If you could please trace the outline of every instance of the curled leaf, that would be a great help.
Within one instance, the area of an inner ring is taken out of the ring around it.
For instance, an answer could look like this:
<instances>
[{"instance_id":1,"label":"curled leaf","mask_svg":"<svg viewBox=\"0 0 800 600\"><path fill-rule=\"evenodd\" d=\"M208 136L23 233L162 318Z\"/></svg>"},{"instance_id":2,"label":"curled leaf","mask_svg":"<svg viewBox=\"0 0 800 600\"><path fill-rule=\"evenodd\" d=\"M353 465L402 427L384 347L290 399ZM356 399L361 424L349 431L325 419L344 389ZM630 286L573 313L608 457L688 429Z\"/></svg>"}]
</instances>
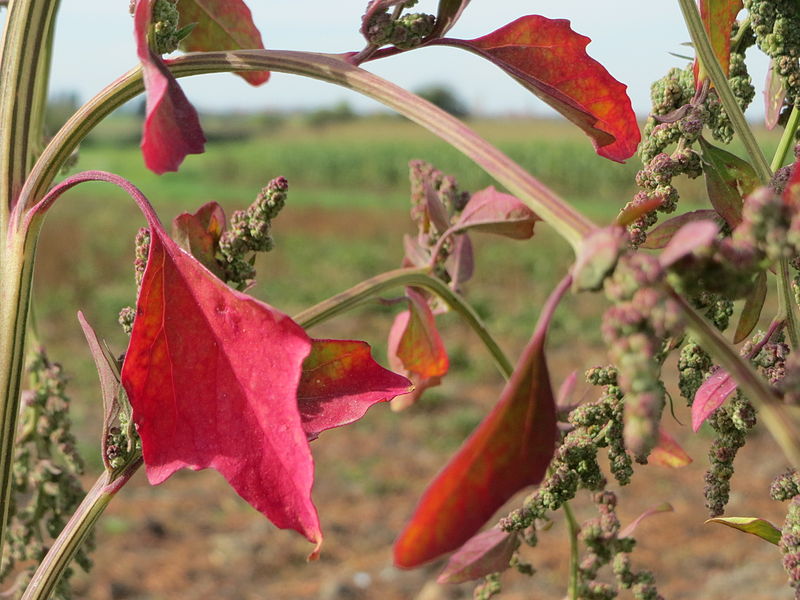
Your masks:
<instances>
[{"instance_id":1,"label":"curled leaf","mask_svg":"<svg viewBox=\"0 0 800 600\"><path fill-rule=\"evenodd\" d=\"M666 502L654 507L653 507L645 511L619 532L618 537L620 538L631 537L635 530L642 521L651 516L661 513L674 511L672 505Z\"/></svg>"},{"instance_id":2,"label":"curled leaf","mask_svg":"<svg viewBox=\"0 0 800 600\"><path fill-rule=\"evenodd\" d=\"M648 463L670 468L679 468L687 465L691 463L692 459L671 435L662 428L659 428L659 440L657 444L651 452L648 458Z\"/></svg>"},{"instance_id":3,"label":"curled leaf","mask_svg":"<svg viewBox=\"0 0 800 600\"><path fill-rule=\"evenodd\" d=\"M473 194L461 214L455 227L461 230L472 230L493 233L516 239L528 239L533 236L535 223L541 219L526 205L515 196L497 191L495 187L491 186Z\"/></svg>"},{"instance_id":4,"label":"curled leaf","mask_svg":"<svg viewBox=\"0 0 800 600\"><path fill-rule=\"evenodd\" d=\"M555 405L544 350L545 336L555 308L572 281L567 277L553 293L543 308L536 328L498 402L487 417L482 421L425 491L412 517L395 543L394 554L395 564L404 568L412 568L434 559L461 546L518 490L541 481L554 452L557 433Z\"/></svg>"},{"instance_id":5,"label":"curled leaf","mask_svg":"<svg viewBox=\"0 0 800 600\"><path fill-rule=\"evenodd\" d=\"M718 523L758 537L775 545L779 544L781 536L781 530L776 527L766 520L754 517L718 517L709 519L705 523Z\"/></svg>"},{"instance_id":6,"label":"curled leaf","mask_svg":"<svg viewBox=\"0 0 800 600\"><path fill-rule=\"evenodd\" d=\"M423 295L412 288L406 288L409 309L398 314L389 333L388 355L390 366L396 371L405 373L415 385L414 391L398 398L392 404L393 410L400 410L414 403L425 389L438 385L449 368L449 361L444 344L437 330L434 315Z\"/></svg>"},{"instance_id":7,"label":"curled leaf","mask_svg":"<svg viewBox=\"0 0 800 600\"><path fill-rule=\"evenodd\" d=\"M224 211L218 203L210 202L200 207L194 214L182 213L173 220L172 227L173 239L185 250L191 254L213 273L219 277L223 274L216 257L220 239L226 227L226 219Z\"/></svg>"},{"instance_id":8,"label":"curled leaf","mask_svg":"<svg viewBox=\"0 0 800 600\"><path fill-rule=\"evenodd\" d=\"M134 23L138 57L142 63L144 85L146 90L146 110L141 147L146 166L155 173L160 174L169 171L176 171L183 160L189 154L198 154L204 152L205 137L202 131L197 113L164 63L149 47L147 35L151 22L151 11L155 0L137 0L134 15Z\"/></svg>"},{"instance_id":9,"label":"curled leaf","mask_svg":"<svg viewBox=\"0 0 800 600\"><path fill-rule=\"evenodd\" d=\"M180 42L181 49L188 52L251 49L264 49L261 35L253 22L250 10L242 0L180 0L180 26L195 24L191 34ZM259 85L265 83L271 74L267 71L245 71L236 73L252 85Z\"/></svg>"},{"instance_id":10,"label":"curled leaf","mask_svg":"<svg viewBox=\"0 0 800 600\"><path fill-rule=\"evenodd\" d=\"M703 209L682 214L663 222L650 231L645 242L641 247L648 249L660 249L665 248L675 234L685 225L692 222L701 221L714 221L719 227L723 223L722 219L715 210Z\"/></svg>"},{"instance_id":11,"label":"curled leaf","mask_svg":"<svg viewBox=\"0 0 800 600\"><path fill-rule=\"evenodd\" d=\"M447 583L456 584L477 579L492 573L501 572L509 568L509 563L520 542L516 532L507 532L495 527L474 536L450 557L447 564L437 579L438 583L443 584Z\"/></svg>"},{"instance_id":12,"label":"curled leaf","mask_svg":"<svg viewBox=\"0 0 800 600\"><path fill-rule=\"evenodd\" d=\"M573 31L567 20L554 20L535 15L527 15L485 36L471 40L463 40L446 38L432 40L430 44L450 45L466 49L493 62L548 104L582 129L591 139L598 154L621 163L634 154L640 140L638 124L626 91L627 87L612 77L601 64L589 57L585 50L590 39Z\"/></svg>"},{"instance_id":13,"label":"curled leaf","mask_svg":"<svg viewBox=\"0 0 800 600\"><path fill-rule=\"evenodd\" d=\"M360 341L328 340L312 340L311 352L303 363L302 372L297 392L297 398L303 429L311 439L315 438L323 431L351 423L361 418L373 404L390 400L396 396L411 391L413 386L409 380L380 366L372 359L369 345Z\"/></svg>"}]
</instances>

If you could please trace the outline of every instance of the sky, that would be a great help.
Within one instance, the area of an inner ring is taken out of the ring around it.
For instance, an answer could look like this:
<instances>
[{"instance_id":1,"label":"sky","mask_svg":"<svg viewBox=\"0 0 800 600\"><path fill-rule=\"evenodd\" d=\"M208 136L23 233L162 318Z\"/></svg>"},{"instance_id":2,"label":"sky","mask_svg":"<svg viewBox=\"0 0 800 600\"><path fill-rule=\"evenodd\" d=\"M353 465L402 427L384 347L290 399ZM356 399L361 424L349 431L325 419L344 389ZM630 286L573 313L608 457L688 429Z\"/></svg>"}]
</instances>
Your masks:
<instances>
[{"instance_id":1,"label":"sky","mask_svg":"<svg viewBox=\"0 0 800 600\"><path fill-rule=\"evenodd\" d=\"M470 39L490 32L526 13L571 20L574 30L592 39L587 52L604 65L614 77L628 85L633 107L640 115L649 112L649 84L673 66L683 66L686 62L668 53L691 54L693 50L682 45L688 38L677 2L615 0L611 3L582 0L473 0L449 36ZM136 58L128 0L62 0L56 37L51 91L55 93L75 91L83 101L135 64ZM473 111L484 114L551 115L550 109L492 64L460 49L425 48L365 65L367 69L411 90L435 83L450 86ZM288 0L248 0L255 21L268 48L317 51L334 53L362 49L364 42L357 30L366 0L342 0L335 2ZM190 99L200 110L235 110L248 111L306 109L347 101L357 109L369 111L379 108L373 101L336 86L289 75L275 74L267 85L255 89L231 74L215 74L180 80ZM751 48L748 56L756 89L760 90L765 77L766 61ZM435 12L435 0L421 0L414 11ZM751 114L764 114L759 95Z\"/></svg>"}]
</instances>

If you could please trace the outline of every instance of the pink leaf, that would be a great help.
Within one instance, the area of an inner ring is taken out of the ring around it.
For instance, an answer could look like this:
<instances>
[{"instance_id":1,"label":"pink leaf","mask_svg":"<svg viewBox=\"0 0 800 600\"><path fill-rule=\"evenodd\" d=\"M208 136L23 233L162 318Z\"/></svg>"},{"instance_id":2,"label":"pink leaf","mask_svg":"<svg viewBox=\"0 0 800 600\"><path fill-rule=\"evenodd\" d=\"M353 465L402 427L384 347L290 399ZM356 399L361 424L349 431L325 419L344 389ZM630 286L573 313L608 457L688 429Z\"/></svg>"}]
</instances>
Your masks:
<instances>
[{"instance_id":1,"label":"pink leaf","mask_svg":"<svg viewBox=\"0 0 800 600\"><path fill-rule=\"evenodd\" d=\"M719 229L718 225L712 221L690 221L684 225L677 231L659 256L659 263L666 268L698 249L709 246L717 236Z\"/></svg>"},{"instance_id":2,"label":"pink leaf","mask_svg":"<svg viewBox=\"0 0 800 600\"><path fill-rule=\"evenodd\" d=\"M509 568L509 563L520 542L517 534L501 530L497 528L493 528L476 535L469 540L457 551L450 558L447 564L437 579L440 584L456 584L477 579L492 573L501 572Z\"/></svg>"},{"instance_id":3,"label":"pink leaf","mask_svg":"<svg viewBox=\"0 0 800 600\"><path fill-rule=\"evenodd\" d=\"M312 439L325 430L345 425L360 419L373 404L390 400L396 396L411 391L412 386L409 380L383 368L372 359L369 344L359 341L325 340L313 340L310 355L305 359L297 393L297 398L304 431Z\"/></svg>"},{"instance_id":4,"label":"pink leaf","mask_svg":"<svg viewBox=\"0 0 800 600\"><path fill-rule=\"evenodd\" d=\"M692 462L692 459L671 435L661 428L659 430L659 439L658 443L652 451L648 458L648 463L670 468L678 468L686 466Z\"/></svg>"},{"instance_id":5,"label":"pink leaf","mask_svg":"<svg viewBox=\"0 0 800 600\"><path fill-rule=\"evenodd\" d=\"M468 235L463 234L454 236L453 249L445 264L449 275L451 279L450 285L456 290L460 289L461 285L468 281L472 276L474 272L474 255L472 243Z\"/></svg>"},{"instance_id":6,"label":"pink leaf","mask_svg":"<svg viewBox=\"0 0 800 600\"><path fill-rule=\"evenodd\" d=\"M516 239L527 239L533 236L533 231L535 223L540 220L538 216L515 196L497 191L495 187L491 186L472 195L464 209L455 227L461 230L469 229L499 234Z\"/></svg>"},{"instance_id":7,"label":"pink leaf","mask_svg":"<svg viewBox=\"0 0 800 600\"><path fill-rule=\"evenodd\" d=\"M585 51L590 39L571 30L567 20L552 20L538 15L527 15L483 37L471 40L441 39L432 40L430 44L451 45L464 48L495 63L532 92L578 126L591 138L598 155L620 162L634 155L640 139L638 124L624 85L613 78L600 63L589 57Z\"/></svg>"},{"instance_id":8,"label":"pink leaf","mask_svg":"<svg viewBox=\"0 0 800 600\"><path fill-rule=\"evenodd\" d=\"M180 48L188 52L251 49L263 49L262 37L252 20L251 12L242 0L180 0L180 26L196 24L190 35L180 42ZM265 83L271 74L267 71L245 71L236 73L252 85L259 85Z\"/></svg>"},{"instance_id":9,"label":"pink leaf","mask_svg":"<svg viewBox=\"0 0 800 600\"><path fill-rule=\"evenodd\" d=\"M727 371L720 368L713 372L697 391L692 406L692 428L696 433L707 417L723 404L728 397L735 392L737 388L737 384Z\"/></svg>"},{"instance_id":10,"label":"pink leaf","mask_svg":"<svg viewBox=\"0 0 800 600\"><path fill-rule=\"evenodd\" d=\"M227 287L167 237L153 212L147 214L151 235L150 252L137 304L137 314L121 377L134 411L134 420L141 438L147 477L152 484L159 484L180 468L213 468L220 472L244 499L279 527L296 529L319 547L322 538L316 509L312 503L313 463L297 402L297 389L305 359L312 345L302 328L285 315L267 305Z\"/></svg>"},{"instance_id":11,"label":"pink leaf","mask_svg":"<svg viewBox=\"0 0 800 600\"><path fill-rule=\"evenodd\" d=\"M156 0L138 0L135 9L134 18L137 53L142 64L144 84L147 94L146 113L141 146L146 166L155 173L160 174L169 171L176 171L187 154L198 154L204 152L205 137L202 131L197 113L164 63L148 46L147 33L150 26L152 5Z\"/></svg>"},{"instance_id":12,"label":"pink leaf","mask_svg":"<svg viewBox=\"0 0 800 600\"><path fill-rule=\"evenodd\" d=\"M642 521L649 517L660 513L669 512L673 512L674 510L671 504L665 502L662 504L647 510L640 515L618 533L618 538L622 538L631 537L638 526Z\"/></svg>"},{"instance_id":13,"label":"pink leaf","mask_svg":"<svg viewBox=\"0 0 800 600\"><path fill-rule=\"evenodd\" d=\"M661 249L667 246L670 241L683 226L691 222L702 221L712 221L721 226L723 221L715 210L705 209L701 209L676 216L660 224L649 232L645 243L641 245L642 248L653 249Z\"/></svg>"},{"instance_id":14,"label":"pink leaf","mask_svg":"<svg viewBox=\"0 0 800 600\"><path fill-rule=\"evenodd\" d=\"M219 242L226 225L226 219L224 211L218 203L210 202L200 207L194 214L182 213L173 220L172 227L173 238L179 246L191 254L218 277L222 277L222 270L216 258Z\"/></svg>"}]
</instances>

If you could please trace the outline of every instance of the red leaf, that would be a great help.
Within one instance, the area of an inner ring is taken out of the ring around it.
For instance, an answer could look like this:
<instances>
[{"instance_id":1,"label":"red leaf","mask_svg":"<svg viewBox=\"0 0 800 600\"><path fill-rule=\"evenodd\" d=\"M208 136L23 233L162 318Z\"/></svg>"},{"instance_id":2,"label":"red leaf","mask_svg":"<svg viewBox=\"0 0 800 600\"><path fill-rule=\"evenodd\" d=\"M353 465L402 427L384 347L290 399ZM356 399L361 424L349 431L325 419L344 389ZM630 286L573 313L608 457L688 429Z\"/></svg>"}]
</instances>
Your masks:
<instances>
[{"instance_id":1,"label":"red leaf","mask_svg":"<svg viewBox=\"0 0 800 600\"><path fill-rule=\"evenodd\" d=\"M662 223L649 232L645 243L641 245L642 248L653 249L660 249L665 248L675 234L685 225L691 222L702 221L713 221L721 226L723 221L716 211L708 209L701 209L676 216Z\"/></svg>"},{"instance_id":2,"label":"red leaf","mask_svg":"<svg viewBox=\"0 0 800 600\"><path fill-rule=\"evenodd\" d=\"M800 157L795 162L792 169L792 173L784 189L783 198L785 204L794 207L800 207Z\"/></svg>"},{"instance_id":3,"label":"red leaf","mask_svg":"<svg viewBox=\"0 0 800 600\"><path fill-rule=\"evenodd\" d=\"M155 173L160 174L169 171L176 171L186 155L203 153L204 149L205 137L202 131L197 113L164 63L150 48L147 41L147 34L150 24L152 6L155 0L138 0L135 9L134 18L137 53L142 64L144 84L147 93L146 112L141 146L146 166Z\"/></svg>"},{"instance_id":4,"label":"red leaf","mask_svg":"<svg viewBox=\"0 0 800 600\"><path fill-rule=\"evenodd\" d=\"M491 186L472 195L455 226L460 230L465 230L469 229L503 235L515 239L528 239L533 236L535 223L541 219L526 205L515 196L497 191L495 187Z\"/></svg>"},{"instance_id":5,"label":"red leaf","mask_svg":"<svg viewBox=\"0 0 800 600\"><path fill-rule=\"evenodd\" d=\"M682 226L674 235L659 256L660 265L666 268L698 249L710 245L716 237L719 231L718 225L709 219L699 221L691 221Z\"/></svg>"},{"instance_id":6,"label":"red leaf","mask_svg":"<svg viewBox=\"0 0 800 600\"><path fill-rule=\"evenodd\" d=\"M392 404L393 410L400 410L414 404L425 389L438 385L449 368L449 360L442 340L436 328L435 318L424 297L412 288L406 288L406 294L408 298L409 310L401 312L395 319L389 334L388 355L390 365L395 371L404 372L415 385L414 391L395 400Z\"/></svg>"},{"instance_id":7,"label":"red leaf","mask_svg":"<svg viewBox=\"0 0 800 600\"><path fill-rule=\"evenodd\" d=\"M659 442L648 457L648 463L670 468L679 468L687 465L693 462L691 458L672 436L663 429L659 429Z\"/></svg>"},{"instance_id":8,"label":"red leaf","mask_svg":"<svg viewBox=\"0 0 800 600\"><path fill-rule=\"evenodd\" d=\"M447 564L437 579L438 583L443 584L447 583L456 584L477 579L492 573L501 572L509 568L509 563L520 542L517 534L504 531L497 528L493 528L476 535L469 540L456 552L450 558Z\"/></svg>"},{"instance_id":9,"label":"red leaf","mask_svg":"<svg viewBox=\"0 0 800 600\"><path fill-rule=\"evenodd\" d=\"M715 55L723 71L727 75L729 71L730 57L730 39L732 28L738 14L743 8L742 0L699 0L700 15L712 46ZM696 58L694 66L695 81L698 89L707 76L703 67Z\"/></svg>"},{"instance_id":10,"label":"red leaf","mask_svg":"<svg viewBox=\"0 0 800 600\"><path fill-rule=\"evenodd\" d=\"M189 52L200 51L213 51L251 49L264 49L261 35L253 22L250 10L242 0L180 0L180 27L196 23L190 35L182 40L180 45L181 49ZM267 71L246 71L235 73L254 86L265 83L271 74Z\"/></svg>"},{"instance_id":11,"label":"red leaf","mask_svg":"<svg viewBox=\"0 0 800 600\"><path fill-rule=\"evenodd\" d=\"M536 329L495 407L470 436L425 491L411 519L395 544L394 553L395 564L404 568L411 568L434 559L461 546L517 491L542 480L554 451L557 434L555 405L544 353L545 335L555 307L572 280L567 277L552 295L543 309Z\"/></svg>"},{"instance_id":12,"label":"red leaf","mask_svg":"<svg viewBox=\"0 0 800 600\"><path fill-rule=\"evenodd\" d=\"M147 214L151 232L150 252L137 304L137 314L122 372L122 380L132 405L150 483L159 484L180 468L213 468L220 472L244 499L264 514L278 527L296 529L319 547L322 537L316 510L312 502L313 463L297 403L297 387L311 343L302 328L285 315L263 303L227 287L168 238L153 212Z\"/></svg>"},{"instance_id":13,"label":"red leaf","mask_svg":"<svg viewBox=\"0 0 800 600\"><path fill-rule=\"evenodd\" d=\"M587 55L585 49L590 39L571 30L568 20L552 20L538 15L527 15L485 36L472 40L447 39L433 40L429 44L444 44L465 48L495 63L532 92L582 129L591 138L597 153L612 160L621 162L633 155L640 140L639 128L626 91L627 87L613 78L602 65Z\"/></svg>"},{"instance_id":14,"label":"red leaf","mask_svg":"<svg viewBox=\"0 0 800 600\"><path fill-rule=\"evenodd\" d=\"M696 392L691 411L692 413L692 429L696 432L708 417L712 413L723 404L728 397L735 392L738 386L736 382L726 370L720 368L711 374Z\"/></svg>"},{"instance_id":15,"label":"red leaf","mask_svg":"<svg viewBox=\"0 0 800 600\"><path fill-rule=\"evenodd\" d=\"M413 386L408 379L383 368L372 359L369 345L362 341L312 340L311 352L304 362L297 397L303 428L310 439L316 438L320 432L351 423L361 418L374 403L390 400L396 396L410 391Z\"/></svg>"},{"instance_id":16,"label":"red leaf","mask_svg":"<svg viewBox=\"0 0 800 600\"><path fill-rule=\"evenodd\" d=\"M218 277L222 275L221 269L216 259L216 253L220 239L226 225L226 219L224 211L217 202L209 202L198 209L194 214L182 213L173 220L172 229L173 239L185 250L191 254Z\"/></svg>"}]
</instances>

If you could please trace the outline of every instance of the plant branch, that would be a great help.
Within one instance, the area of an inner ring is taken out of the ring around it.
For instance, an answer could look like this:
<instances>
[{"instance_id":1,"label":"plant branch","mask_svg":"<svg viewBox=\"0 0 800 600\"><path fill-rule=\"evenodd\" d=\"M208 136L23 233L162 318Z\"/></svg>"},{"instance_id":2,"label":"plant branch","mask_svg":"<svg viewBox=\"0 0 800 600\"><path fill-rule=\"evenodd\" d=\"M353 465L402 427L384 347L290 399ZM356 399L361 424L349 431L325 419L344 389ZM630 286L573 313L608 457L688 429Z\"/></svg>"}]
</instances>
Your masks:
<instances>
[{"instance_id":1,"label":"plant branch","mask_svg":"<svg viewBox=\"0 0 800 600\"><path fill-rule=\"evenodd\" d=\"M303 327L308 328L340 314L347 312L391 288L401 286L411 286L423 288L437 295L451 308L459 313L480 338L490 353L499 371L508 379L513 370L513 366L473 309L465 299L453 291L439 279L428 274L427 269L411 268L404 268L387 272L371 278L292 317Z\"/></svg>"},{"instance_id":2,"label":"plant branch","mask_svg":"<svg viewBox=\"0 0 800 600\"><path fill-rule=\"evenodd\" d=\"M76 554L91 532L95 524L115 495L141 465L142 461L140 457L135 460L116 477L108 471L104 471L90 490L57 538L37 568L21 600L46 600L50 598L58 582Z\"/></svg>"},{"instance_id":3,"label":"plant branch","mask_svg":"<svg viewBox=\"0 0 800 600\"><path fill-rule=\"evenodd\" d=\"M680 307L689 328L698 339L703 347L708 350L720 365L730 373L746 395L757 407L761 418L793 467L800 468L800 432L795 417L767 383L757 374L750 364L739 356L735 349L731 347L722 335L714 328L678 294L674 290L669 289L670 296Z\"/></svg>"},{"instance_id":4,"label":"plant branch","mask_svg":"<svg viewBox=\"0 0 800 600\"><path fill-rule=\"evenodd\" d=\"M783 166L787 155L790 149L796 144L795 133L800 123L800 111L796 105L794 105L779 143L770 166L772 171L776 171Z\"/></svg>"},{"instance_id":5,"label":"plant branch","mask_svg":"<svg viewBox=\"0 0 800 600\"><path fill-rule=\"evenodd\" d=\"M423 99L381 78L348 63L345 56L285 51L248 50L231 52L213 52L189 54L168 62L169 69L178 77L209 73L252 70L269 70L303 75L352 89L379 101L421 125L465 154L525 203L547 222L577 250L583 238L596 228L595 224L460 121ZM67 158L80 140L107 114L142 91L141 71L137 67L113 83L79 109L56 135L36 163L22 193L24 203L28 208L42 196ZM19 223L19 215L14 222Z\"/></svg>"},{"instance_id":6,"label":"plant branch","mask_svg":"<svg viewBox=\"0 0 800 600\"><path fill-rule=\"evenodd\" d=\"M571 507L568 502L564 502L562 506L566 519L570 544L569 578L568 585L568 592L567 596L568 600L578 600L579 596L578 583L579 557L579 538L580 528Z\"/></svg>"}]
</instances>

